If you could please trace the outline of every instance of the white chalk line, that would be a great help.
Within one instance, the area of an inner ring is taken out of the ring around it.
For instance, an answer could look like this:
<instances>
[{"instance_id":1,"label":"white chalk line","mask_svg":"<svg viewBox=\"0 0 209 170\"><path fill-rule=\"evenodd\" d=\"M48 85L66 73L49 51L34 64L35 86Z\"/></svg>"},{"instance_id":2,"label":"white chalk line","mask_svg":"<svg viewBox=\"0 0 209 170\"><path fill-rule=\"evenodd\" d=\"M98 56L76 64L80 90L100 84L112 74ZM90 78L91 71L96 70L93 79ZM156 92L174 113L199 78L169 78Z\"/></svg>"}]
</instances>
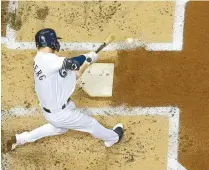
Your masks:
<instances>
[{"instance_id":1,"label":"white chalk line","mask_svg":"<svg viewBox=\"0 0 209 170\"><path fill-rule=\"evenodd\" d=\"M81 108L80 110L85 113L89 115L121 115L125 116L132 115L153 116L164 116L168 118L169 122L169 131L168 138L169 136L168 145L168 155L167 166L167 170L179 170L178 155L178 144L179 124L179 117L180 111L178 107L129 107L122 106L118 107L98 108ZM38 110L34 108L30 108L16 107L15 108L11 108L10 110L4 112L4 115L9 116L15 116L33 115Z\"/></svg>"},{"instance_id":2,"label":"white chalk line","mask_svg":"<svg viewBox=\"0 0 209 170\"><path fill-rule=\"evenodd\" d=\"M7 42L7 38L5 37L1 37L1 42L2 44L6 44Z\"/></svg>"},{"instance_id":3,"label":"white chalk line","mask_svg":"<svg viewBox=\"0 0 209 170\"><path fill-rule=\"evenodd\" d=\"M176 0L175 12L174 14L175 18L174 16L173 34L173 49L175 49L182 50L183 46L183 39L184 35L183 37L184 27L185 14L186 2L187 4L188 0Z\"/></svg>"},{"instance_id":4,"label":"white chalk line","mask_svg":"<svg viewBox=\"0 0 209 170\"><path fill-rule=\"evenodd\" d=\"M134 42L129 43L126 41L121 42L117 43L113 43L107 46L104 50L105 51L119 50L136 48L139 47L145 47L146 50L151 51L181 51L183 46L183 33L184 27L185 9L185 5L187 1L188 0L176 0L175 7L174 19L173 30L172 43L144 43L137 40L132 41ZM16 42L16 38L15 30L13 30L8 24L7 26L7 37L8 41L4 41L4 42L9 49L36 49L35 43L33 42ZM86 50L91 51L97 49L101 43L82 42L78 43L72 42L62 42L61 45L61 50ZM8 11L10 12L14 12L18 7L18 1L10 1L8 7Z\"/></svg>"},{"instance_id":5,"label":"white chalk line","mask_svg":"<svg viewBox=\"0 0 209 170\"><path fill-rule=\"evenodd\" d=\"M186 170L186 168L182 166L179 162L177 162L178 168L178 170Z\"/></svg>"}]
</instances>

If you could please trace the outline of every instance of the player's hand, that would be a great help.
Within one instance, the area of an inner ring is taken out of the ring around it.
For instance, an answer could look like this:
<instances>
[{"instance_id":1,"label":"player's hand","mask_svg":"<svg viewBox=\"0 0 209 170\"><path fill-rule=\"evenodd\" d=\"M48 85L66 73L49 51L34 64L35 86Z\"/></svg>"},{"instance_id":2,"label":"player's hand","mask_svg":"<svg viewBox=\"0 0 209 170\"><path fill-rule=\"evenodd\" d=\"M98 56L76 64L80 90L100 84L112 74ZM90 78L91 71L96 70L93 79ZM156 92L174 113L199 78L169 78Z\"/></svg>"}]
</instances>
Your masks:
<instances>
[{"instance_id":1,"label":"player's hand","mask_svg":"<svg viewBox=\"0 0 209 170\"><path fill-rule=\"evenodd\" d=\"M86 54L85 55L88 61L88 57L89 58L93 61L90 62L93 63L97 61L98 56L99 55L94 52L90 52Z\"/></svg>"}]
</instances>

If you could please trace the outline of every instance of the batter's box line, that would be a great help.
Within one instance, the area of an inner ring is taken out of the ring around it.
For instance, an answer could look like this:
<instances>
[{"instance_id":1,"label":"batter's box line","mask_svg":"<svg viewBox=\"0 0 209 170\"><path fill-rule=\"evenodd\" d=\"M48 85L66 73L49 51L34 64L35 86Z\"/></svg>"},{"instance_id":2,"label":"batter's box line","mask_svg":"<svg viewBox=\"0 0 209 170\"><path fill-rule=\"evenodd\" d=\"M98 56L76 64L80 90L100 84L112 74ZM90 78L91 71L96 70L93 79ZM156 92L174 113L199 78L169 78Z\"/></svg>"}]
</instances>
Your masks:
<instances>
[{"instance_id":1,"label":"batter's box line","mask_svg":"<svg viewBox=\"0 0 209 170\"><path fill-rule=\"evenodd\" d=\"M183 36L184 24L185 12L185 8L187 1L188 0L175 0L174 22L173 25L172 43L144 43L137 40L133 40L133 42L129 43L126 41L121 42L117 43L113 43L107 46L104 50L107 51L118 50L135 48L140 47L144 47L146 50L151 51L181 51L183 47ZM6 34L6 38L2 37L1 43L5 44L8 49L18 49L22 50L29 49L36 49L35 43L33 42L16 42L16 32L7 24ZM61 45L61 50L67 51L68 50L72 51L75 50L79 50L93 51L97 49L101 44L101 43L82 42L78 43L72 42L62 42ZM8 8L8 12L13 13L15 12L18 7L18 1L9 1Z\"/></svg>"},{"instance_id":2,"label":"batter's box line","mask_svg":"<svg viewBox=\"0 0 209 170\"><path fill-rule=\"evenodd\" d=\"M154 116L158 115L159 116L164 116L168 118L169 122L168 144L167 170L186 170L178 161L178 150L179 128L179 123L180 109L177 107L171 107L173 106L165 107L135 107L119 106L119 107L97 108L78 108L78 111L82 112L89 115L121 115L126 116L131 115ZM15 107L7 111L4 111L3 116L10 116L8 117L15 116L33 115L37 112L39 112L36 108L31 108Z\"/></svg>"}]
</instances>

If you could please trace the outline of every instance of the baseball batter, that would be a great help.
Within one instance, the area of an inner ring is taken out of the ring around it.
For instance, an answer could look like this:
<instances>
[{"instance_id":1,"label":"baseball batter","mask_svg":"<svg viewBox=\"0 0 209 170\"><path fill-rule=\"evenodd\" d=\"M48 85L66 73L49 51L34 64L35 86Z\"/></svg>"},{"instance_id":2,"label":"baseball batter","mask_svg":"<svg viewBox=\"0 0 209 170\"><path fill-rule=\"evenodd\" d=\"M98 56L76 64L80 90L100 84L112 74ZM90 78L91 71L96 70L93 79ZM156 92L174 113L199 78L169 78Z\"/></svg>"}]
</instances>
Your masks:
<instances>
[{"instance_id":1,"label":"baseball batter","mask_svg":"<svg viewBox=\"0 0 209 170\"><path fill-rule=\"evenodd\" d=\"M46 119L48 123L40 127L29 132L24 132L20 134L17 134L10 139L7 143L7 151L14 149L17 145L22 145L28 142L33 142L44 137L58 135L62 134L66 132L70 129L86 132L90 133L93 137L103 140L106 147L110 147L114 144L118 142L121 138L123 134L123 127L121 123L114 126L113 129L108 129L101 125L98 121L91 117L83 113L82 113L80 109L76 109L75 105L70 98L75 89L76 84L76 80L81 76L88 66L95 62L96 62L98 56L95 52L91 52L75 57L71 58L59 57L55 54L55 51L59 51L60 45L58 41L59 37L57 37L56 33L53 29L47 28L41 30L36 33L35 38L36 45L37 49L37 53L34 59L34 70L35 90L37 94L43 114Z\"/></svg>"}]
</instances>

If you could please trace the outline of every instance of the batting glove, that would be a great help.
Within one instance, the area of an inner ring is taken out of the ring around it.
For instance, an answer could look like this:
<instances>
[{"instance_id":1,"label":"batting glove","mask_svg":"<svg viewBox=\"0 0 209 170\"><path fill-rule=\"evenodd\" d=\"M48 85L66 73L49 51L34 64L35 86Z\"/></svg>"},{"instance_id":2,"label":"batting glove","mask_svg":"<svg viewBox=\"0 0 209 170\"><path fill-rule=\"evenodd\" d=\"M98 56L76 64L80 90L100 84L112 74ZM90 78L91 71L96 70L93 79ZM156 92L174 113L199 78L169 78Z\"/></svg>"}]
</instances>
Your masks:
<instances>
[{"instance_id":1,"label":"batting glove","mask_svg":"<svg viewBox=\"0 0 209 170\"><path fill-rule=\"evenodd\" d=\"M94 52L90 52L86 54L83 55L85 55L88 62L93 63L97 61L98 56L99 55Z\"/></svg>"}]
</instances>

